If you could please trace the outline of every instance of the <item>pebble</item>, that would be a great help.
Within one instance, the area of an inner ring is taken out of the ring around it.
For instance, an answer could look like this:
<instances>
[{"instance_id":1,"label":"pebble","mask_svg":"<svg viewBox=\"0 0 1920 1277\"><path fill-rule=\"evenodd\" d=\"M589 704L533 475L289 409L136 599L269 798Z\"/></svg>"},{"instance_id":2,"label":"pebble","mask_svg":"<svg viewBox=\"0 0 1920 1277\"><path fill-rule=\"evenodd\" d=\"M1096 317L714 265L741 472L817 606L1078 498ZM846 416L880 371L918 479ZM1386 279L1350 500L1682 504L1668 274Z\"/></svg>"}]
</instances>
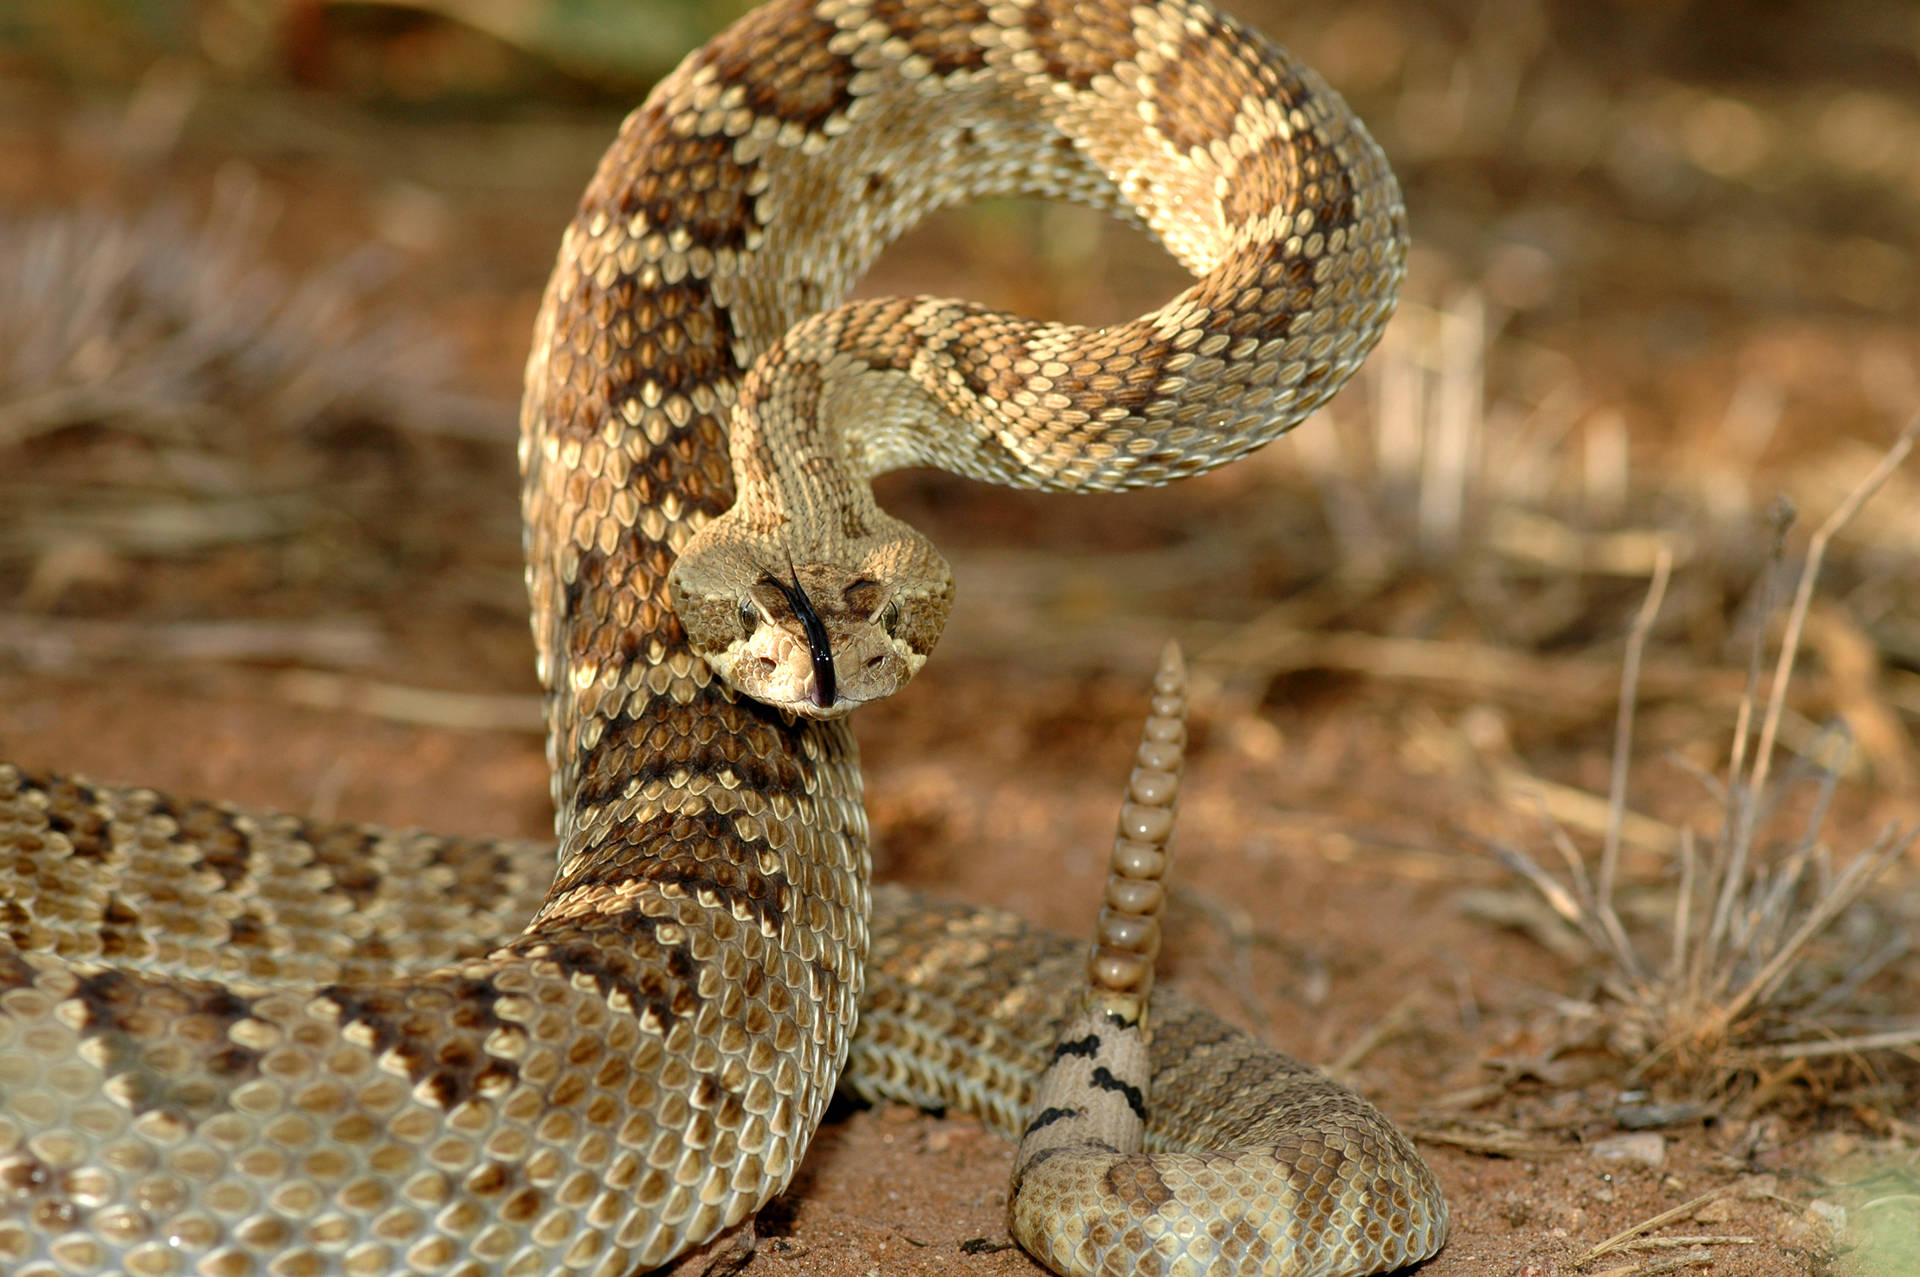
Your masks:
<instances>
[{"instance_id":1,"label":"pebble","mask_svg":"<svg viewBox=\"0 0 1920 1277\"><path fill-rule=\"evenodd\" d=\"M1847 1212L1845 1207L1837 1203L1823 1199L1817 1199L1808 1203L1805 1213L1810 1222L1823 1226L1833 1233L1837 1234L1845 1230L1847 1219Z\"/></svg>"},{"instance_id":2,"label":"pebble","mask_svg":"<svg viewBox=\"0 0 1920 1277\"><path fill-rule=\"evenodd\" d=\"M1650 1168L1657 1168L1664 1164L1666 1153L1666 1138L1656 1132L1637 1132L1600 1139L1588 1146L1588 1156L1597 1161L1643 1165Z\"/></svg>"}]
</instances>

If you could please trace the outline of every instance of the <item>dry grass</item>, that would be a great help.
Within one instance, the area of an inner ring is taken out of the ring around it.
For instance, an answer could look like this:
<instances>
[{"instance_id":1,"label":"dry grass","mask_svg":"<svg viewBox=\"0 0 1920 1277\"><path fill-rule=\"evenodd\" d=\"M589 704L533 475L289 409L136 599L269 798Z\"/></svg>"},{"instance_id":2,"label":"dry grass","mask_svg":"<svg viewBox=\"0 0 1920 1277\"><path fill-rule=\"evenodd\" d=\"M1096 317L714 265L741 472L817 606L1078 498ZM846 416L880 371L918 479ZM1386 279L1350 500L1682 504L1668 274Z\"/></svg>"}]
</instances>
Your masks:
<instances>
[{"instance_id":1,"label":"dry grass","mask_svg":"<svg viewBox=\"0 0 1920 1277\"><path fill-rule=\"evenodd\" d=\"M1920 1022L1868 1008L1859 993L1898 968L1913 944L1881 882L1920 832L1894 825L1851 854L1829 847L1825 827L1843 777L1869 778L1896 792L1911 789L1910 732L1891 698L1913 601L1874 607L1874 578L1906 578L1912 569L1904 491L1893 495L1895 518L1859 518L1881 488L1911 486L1899 469L1920 437L1920 418L1846 491L1826 476L1812 497L1827 509L1787 601L1769 584L1783 575L1792 504L1778 500L1764 520L1736 490L1752 482L1755 447L1734 447L1742 482L1717 469L1632 475L1622 423L1573 398L1487 405L1479 350L1499 321L1473 293L1446 309L1411 308L1367 370L1367 412L1294 436L1294 458L1321 498L1335 580L1284 601L1212 646L1196 662L1227 687L1309 668L1344 670L1571 724L1613 713L1616 742L1605 796L1530 777L1504 761L1477 759L1476 771L1544 816L1556 871L1503 844L1500 859L1535 886L1552 919L1530 929L1558 952L1598 956L1608 1042L1628 1064L1625 1081L1698 1114L1740 1099L1758 1107L1831 1065L1875 1072L1870 1057L1920 1048ZM1724 777L1695 771L1717 814L1705 829L1645 815L1627 803L1638 710L1647 696L1714 736L1716 715L1735 718ZM1486 639L1367 635L1367 624L1414 590L1446 593ZM1740 386L1719 429L1730 440L1766 435L1781 406L1751 386ZM1662 916L1646 916L1641 878L1621 868L1628 848L1637 867L1665 857ZM1737 633L1746 637L1744 672L1719 659ZM1838 574L1845 602L1815 595L1823 571ZM1629 635L1620 658L1600 647L1623 629ZM1803 648L1818 654L1818 671L1796 672ZM1645 581L1637 602L1621 588Z\"/></svg>"},{"instance_id":2,"label":"dry grass","mask_svg":"<svg viewBox=\"0 0 1920 1277\"><path fill-rule=\"evenodd\" d=\"M0 218L0 502L14 515L0 531L0 564L29 564L28 603L57 597L68 578L99 574L102 559L191 557L229 546L283 540L337 517L344 504L329 488L329 454L340 439L368 435L506 437L506 414L451 390L458 352L378 296L388 267L374 251L350 254L292 279L269 265L262 246L272 214L256 182L236 168L221 184L209 214L196 219L178 202L161 202L136 215L100 208Z\"/></svg>"},{"instance_id":3,"label":"dry grass","mask_svg":"<svg viewBox=\"0 0 1920 1277\"><path fill-rule=\"evenodd\" d=\"M1912 449L1920 433L1918 418L1812 537L1764 700L1759 697L1765 627L1757 631L1724 780L1708 780L1721 812L1717 827L1702 835L1681 829L1670 911L1651 939L1630 936L1617 903L1620 849L1641 657L1668 583L1666 563L1659 564L1629 641L1623 674L1607 825L1595 868L1557 826L1551 836L1563 866L1558 876L1515 847L1498 848L1504 862L1524 876L1609 966L1604 981L1613 1047L1631 1060L1629 1080L1696 1097L1723 1096L1735 1083L1790 1061L1848 1058L1920 1045L1920 1023L1890 1019L1864 1024L1849 1006L1860 987L1907 953L1911 939L1869 905L1869 894L1883 873L1913 845L1920 828L1890 825L1869 846L1839 857L1823 842L1823 828L1849 744L1845 724L1829 725L1820 747L1775 776L1778 734L1815 586L1829 545ZM1798 829L1782 829L1800 791L1804 816Z\"/></svg>"},{"instance_id":4,"label":"dry grass","mask_svg":"<svg viewBox=\"0 0 1920 1277\"><path fill-rule=\"evenodd\" d=\"M362 418L439 431L497 425L496 416L446 389L455 371L454 351L412 322L379 315L366 303L386 272L376 253L353 254L291 281L265 264L261 244L269 214L258 186L236 170L203 220L165 202L135 216L100 208L0 219L0 435L0 447L12 447L65 429L97 425L174 443L251 423L277 431L312 430Z\"/></svg>"},{"instance_id":5,"label":"dry grass","mask_svg":"<svg viewBox=\"0 0 1920 1277\"><path fill-rule=\"evenodd\" d=\"M460 351L393 295L394 255L369 245L294 274L275 267L267 246L276 218L273 197L240 165L224 170L205 214L174 198L129 213L107 205L0 217L0 509L0 580L12 611L0 612L0 652L36 669L74 668L104 659L290 660L327 667L366 665L380 646L365 617L338 616L302 635L254 622L218 632L181 626L150 632L124 628L120 615L141 591L167 588L151 567L225 557L262 579L288 583L321 578L372 584L395 563L444 558L443 510L427 494L476 507L475 519L511 528L511 512L473 478L478 457L507 472L511 408L457 391ZM515 600L518 584L506 576L492 594Z\"/></svg>"}]
</instances>

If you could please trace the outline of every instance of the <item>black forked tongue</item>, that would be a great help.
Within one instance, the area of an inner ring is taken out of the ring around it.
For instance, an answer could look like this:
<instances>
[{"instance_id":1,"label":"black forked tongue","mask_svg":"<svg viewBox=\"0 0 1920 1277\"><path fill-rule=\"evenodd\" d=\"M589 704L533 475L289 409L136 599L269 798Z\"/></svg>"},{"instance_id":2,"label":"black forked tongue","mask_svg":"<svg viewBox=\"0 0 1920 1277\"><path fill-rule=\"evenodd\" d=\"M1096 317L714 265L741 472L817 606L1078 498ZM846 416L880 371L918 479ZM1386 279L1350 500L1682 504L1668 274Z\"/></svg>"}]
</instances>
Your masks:
<instances>
[{"instance_id":1,"label":"black forked tongue","mask_svg":"<svg viewBox=\"0 0 1920 1277\"><path fill-rule=\"evenodd\" d=\"M780 590L802 625L808 643L809 653L815 676L814 704L821 709L831 708L837 696L836 679L829 639L824 624L798 580L796 571L790 568L794 578L790 584L771 577L767 578Z\"/></svg>"}]
</instances>

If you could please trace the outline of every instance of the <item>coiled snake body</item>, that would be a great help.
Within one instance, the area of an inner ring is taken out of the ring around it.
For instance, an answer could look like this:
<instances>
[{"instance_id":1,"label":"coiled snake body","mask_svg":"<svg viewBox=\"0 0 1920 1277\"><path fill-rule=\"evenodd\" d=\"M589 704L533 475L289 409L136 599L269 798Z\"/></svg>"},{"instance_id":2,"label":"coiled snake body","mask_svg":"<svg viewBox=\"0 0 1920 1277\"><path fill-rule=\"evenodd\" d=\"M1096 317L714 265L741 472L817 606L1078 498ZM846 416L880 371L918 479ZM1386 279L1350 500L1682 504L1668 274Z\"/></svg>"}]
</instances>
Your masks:
<instances>
[{"instance_id":1,"label":"coiled snake body","mask_svg":"<svg viewBox=\"0 0 1920 1277\"><path fill-rule=\"evenodd\" d=\"M783 3L755 13L694 54L623 126L566 233L529 359L521 450L532 627L547 700L559 851L331 825L0 769L0 1268L12 1275L627 1274L662 1262L747 1217L787 1182L834 1086L965 1112L1017 1134L1081 983L1080 947L997 914L869 887L859 768L846 722L806 714L891 690L923 659L947 610L943 569L883 520L860 481L887 467L924 461L996 481L1070 489L1156 484L1236 457L1301 419L1359 364L1391 308L1404 254L1398 193L1378 151L1329 89L1270 45L1194 3ZM1122 1157L1074 1203L1105 1246L1049 1259L1107 1271L1369 1272L1430 1255L1445 1234L1445 1205L1411 1146L1365 1102L1174 996L1153 1006L1149 1156ZM926 299L863 302L795 327L839 300L881 247L931 206L1012 191L1087 201L1146 225L1200 280L1134 325L1083 331ZM817 606L804 633L791 593L725 595L740 558ZM799 676L744 700L727 686L787 660ZM677 556L704 530L709 572L670 580Z\"/></svg>"}]
</instances>

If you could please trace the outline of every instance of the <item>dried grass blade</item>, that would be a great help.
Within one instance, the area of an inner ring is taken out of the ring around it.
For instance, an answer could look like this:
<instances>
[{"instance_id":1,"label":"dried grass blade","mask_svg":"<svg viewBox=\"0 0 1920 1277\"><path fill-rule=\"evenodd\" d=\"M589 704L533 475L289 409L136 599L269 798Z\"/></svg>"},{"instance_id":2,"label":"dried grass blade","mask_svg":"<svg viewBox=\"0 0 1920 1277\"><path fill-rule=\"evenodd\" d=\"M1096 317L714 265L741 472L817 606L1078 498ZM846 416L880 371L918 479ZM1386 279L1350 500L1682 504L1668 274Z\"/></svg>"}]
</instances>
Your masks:
<instances>
[{"instance_id":1,"label":"dried grass blade","mask_svg":"<svg viewBox=\"0 0 1920 1277\"><path fill-rule=\"evenodd\" d=\"M1747 957L1776 948L1792 913L1792 905L1806 879L1808 867L1813 866L1822 882L1816 898L1831 889L1826 874L1817 872L1826 868L1825 849L1818 837L1838 781L1839 769L1819 767L1821 780L1812 812L1794 851L1773 876L1753 905L1754 924L1741 953ZM1836 724L1826 730L1850 738L1843 724ZM1755 887L1762 885L1756 876Z\"/></svg>"},{"instance_id":2,"label":"dried grass blade","mask_svg":"<svg viewBox=\"0 0 1920 1277\"><path fill-rule=\"evenodd\" d=\"M1660 1213L1604 1240L1574 1260L1572 1266L1579 1267L1617 1249L1630 1240L1676 1219L1684 1217L1696 1209L1733 1191L1733 1186L1722 1186Z\"/></svg>"},{"instance_id":3,"label":"dried grass blade","mask_svg":"<svg viewBox=\"0 0 1920 1277\"><path fill-rule=\"evenodd\" d=\"M1679 1272L1685 1269L1713 1265L1714 1259L1711 1253L1703 1249L1681 1256L1661 1260L1632 1269L1630 1277L1661 1277L1665 1274Z\"/></svg>"},{"instance_id":4,"label":"dried grass blade","mask_svg":"<svg viewBox=\"0 0 1920 1277\"><path fill-rule=\"evenodd\" d=\"M1558 880L1544 870L1521 850L1505 844L1491 843L1490 848L1504 867L1524 878L1537 890L1556 914L1580 931L1596 952L1604 952L1608 949L1606 938L1595 925L1591 912Z\"/></svg>"},{"instance_id":5,"label":"dried grass blade","mask_svg":"<svg viewBox=\"0 0 1920 1277\"><path fill-rule=\"evenodd\" d=\"M1794 505L1781 496L1769 508L1772 535L1761 584L1743 691L1739 703L1725 785L1721 836L1713 840L1713 861L1708 874L1709 884L1716 884L1714 909L1708 926L1700 934L1694 966L1702 979L1712 970L1731 916L1734 895L1745 876L1745 864L1750 846L1754 815L1752 793L1744 778L1757 693L1764 662L1767 622L1774 609L1774 594L1785 552L1785 539L1797 516Z\"/></svg>"},{"instance_id":6,"label":"dried grass blade","mask_svg":"<svg viewBox=\"0 0 1920 1277\"><path fill-rule=\"evenodd\" d=\"M1808 942L1860 897L1892 862L1900 857L1920 834L1920 824L1899 835L1896 827L1889 827L1868 851L1855 858L1809 913L1793 934L1733 998L1723 1005L1714 1017L1721 1029L1735 1020L1755 1001L1768 996Z\"/></svg>"},{"instance_id":7,"label":"dried grass blade","mask_svg":"<svg viewBox=\"0 0 1920 1277\"><path fill-rule=\"evenodd\" d=\"M1920 1045L1920 1026L1825 1040L1785 1044L1760 1050L1754 1053L1761 1058L1781 1060L1802 1059L1892 1049Z\"/></svg>"},{"instance_id":8,"label":"dried grass blade","mask_svg":"<svg viewBox=\"0 0 1920 1277\"><path fill-rule=\"evenodd\" d=\"M1685 967L1697 868L1697 856L1693 832L1689 826L1681 829L1680 846L1681 878L1676 897L1672 927L1672 944L1667 975L1669 982L1692 987L1691 972Z\"/></svg>"},{"instance_id":9,"label":"dried grass blade","mask_svg":"<svg viewBox=\"0 0 1920 1277\"><path fill-rule=\"evenodd\" d=\"M1842 502L1816 532L1810 542L1807 562L1803 567L1768 698L1767 713L1755 754L1752 791L1763 791L1779 720L1815 583L1830 540L1850 522L1904 460L1920 438L1920 415L1916 415L1903 429L1877 465Z\"/></svg>"},{"instance_id":10,"label":"dried grass blade","mask_svg":"<svg viewBox=\"0 0 1920 1277\"><path fill-rule=\"evenodd\" d=\"M1767 620L1773 612L1776 583L1785 552L1785 539L1798 513L1790 501L1783 496L1775 498L1768 512L1772 535L1758 591L1760 596L1755 618L1753 640L1750 646L1745 687L1737 713L1728 768L1728 800L1730 805L1744 775L1747 750L1751 741L1753 710L1764 659ZM1729 805L1727 824L1731 826L1732 809Z\"/></svg>"},{"instance_id":11,"label":"dried grass blade","mask_svg":"<svg viewBox=\"0 0 1920 1277\"><path fill-rule=\"evenodd\" d=\"M1569 866L1569 870L1582 897L1583 906L1590 923L1587 928L1591 934L1597 936L1596 948L1609 956L1615 965L1637 989L1645 989L1644 969L1620 927L1616 915L1612 927L1608 927L1606 917L1587 876L1584 862L1565 829L1549 816L1549 834L1555 846Z\"/></svg>"},{"instance_id":12,"label":"dried grass blade","mask_svg":"<svg viewBox=\"0 0 1920 1277\"><path fill-rule=\"evenodd\" d=\"M1616 1248L1623 1252L1633 1252L1697 1246L1730 1245L1759 1245L1759 1238L1751 1236L1686 1235L1682 1236L1655 1238L1637 1238L1622 1243Z\"/></svg>"},{"instance_id":13,"label":"dried grass blade","mask_svg":"<svg viewBox=\"0 0 1920 1277\"><path fill-rule=\"evenodd\" d=\"M1616 953L1624 956L1623 970L1635 984L1644 982L1644 974L1626 936L1614 904L1622 820L1624 816L1629 765L1641 661L1645 645L1667 591L1672 569L1672 553L1664 546L1659 550L1648 591L1630 629L1623 666L1609 790L1608 819L1604 833L1601 860L1595 892L1598 918Z\"/></svg>"}]
</instances>

